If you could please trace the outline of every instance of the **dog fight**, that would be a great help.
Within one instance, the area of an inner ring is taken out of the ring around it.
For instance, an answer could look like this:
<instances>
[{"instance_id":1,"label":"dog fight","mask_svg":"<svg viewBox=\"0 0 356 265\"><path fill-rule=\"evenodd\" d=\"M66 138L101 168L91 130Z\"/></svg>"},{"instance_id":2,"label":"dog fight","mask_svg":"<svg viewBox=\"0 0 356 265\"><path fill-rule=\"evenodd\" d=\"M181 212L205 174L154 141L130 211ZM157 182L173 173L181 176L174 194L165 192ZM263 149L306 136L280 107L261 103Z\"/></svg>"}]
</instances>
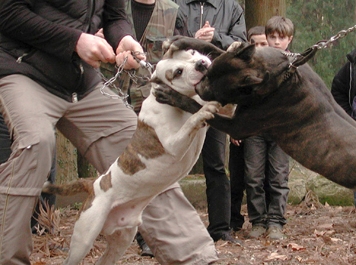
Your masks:
<instances>
[{"instance_id":1,"label":"dog fight","mask_svg":"<svg viewBox=\"0 0 356 265\"><path fill-rule=\"evenodd\" d=\"M335 72L332 77L324 78L329 69L322 73L315 65L321 63L318 54L342 47L345 39L355 40L356 25L349 27L356 20L343 13L345 20L336 35L327 36L301 51L292 51L308 29L295 16L296 8L303 14L313 7L300 0L286 1L202 0L98 0L87 1L1 0L0 8L0 265L78 264L215 265L246 264L356 264L356 220L356 50L354 41L341 58L331 58ZM321 201L312 181L317 178L332 185L334 197L348 197L349 203L330 206L327 199ZM331 0L323 1L321 16L324 24L338 24L339 20L328 22L330 10L338 14L340 7ZM291 203L295 190L293 173L297 170L303 177L299 180L299 201ZM75 157L74 177L66 179L61 172ZM348 13L356 11L355 1L346 1ZM59 144L72 148L74 155L65 155ZM195 184L187 189L182 183L193 179ZM199 188L203 190L199 203L195 202Z\"/></svg>"}]
</instances>

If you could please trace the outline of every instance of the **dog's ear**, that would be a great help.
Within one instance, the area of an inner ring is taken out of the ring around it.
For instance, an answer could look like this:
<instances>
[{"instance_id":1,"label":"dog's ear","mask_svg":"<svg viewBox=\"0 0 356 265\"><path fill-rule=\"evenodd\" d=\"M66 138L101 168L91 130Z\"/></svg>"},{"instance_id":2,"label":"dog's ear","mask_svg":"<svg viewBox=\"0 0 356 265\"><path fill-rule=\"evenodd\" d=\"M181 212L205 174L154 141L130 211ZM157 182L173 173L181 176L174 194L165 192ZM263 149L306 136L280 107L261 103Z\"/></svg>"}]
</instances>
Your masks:
<instances>
[{"instance_id":1,"label":"dog's ear","mask_svg":"<svg viewBox=\"0 0 356 265\"><path fill-rule=\"evenodd\" d=\"M244 86L249 86L262 85L266 83L270 78L270 75L268 71L267 70L263 78L258 77L253 75L248 75L244 78L243 85Z\"/></svg>"},{"instance_id":2,"label":"dog's ear","mask_svg":"<svg viewBox=\"0 0 356 265\"><path fill-rule=\"evenodd\" d=\"M241 43L239 46L232 48L230 52L234 53L234 57L237 57L242 60L246 61L250 61L255 52L255 45L253 44Z\"/></svg>"}]
</instances>

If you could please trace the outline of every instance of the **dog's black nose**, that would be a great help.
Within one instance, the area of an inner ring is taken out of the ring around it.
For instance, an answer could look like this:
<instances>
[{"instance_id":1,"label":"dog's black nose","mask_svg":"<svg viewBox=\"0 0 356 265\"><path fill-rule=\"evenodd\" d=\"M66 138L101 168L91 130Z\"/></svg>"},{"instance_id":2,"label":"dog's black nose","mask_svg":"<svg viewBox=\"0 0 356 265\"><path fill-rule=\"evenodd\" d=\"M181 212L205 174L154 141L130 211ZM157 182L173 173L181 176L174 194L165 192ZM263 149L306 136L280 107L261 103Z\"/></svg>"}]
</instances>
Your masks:
<instances>
[{"instance_id":1,"label":"dog's black nose","mask_svg":"<svg viewBox=\"0 0 356 265\"><path fill-rule=\"evenodd\" d=\"M198 71L202 72L206 71L208 67L208 63L205 60L201 59L197 61L195 65L195 70Z\"/></svg>"}]
</instances>

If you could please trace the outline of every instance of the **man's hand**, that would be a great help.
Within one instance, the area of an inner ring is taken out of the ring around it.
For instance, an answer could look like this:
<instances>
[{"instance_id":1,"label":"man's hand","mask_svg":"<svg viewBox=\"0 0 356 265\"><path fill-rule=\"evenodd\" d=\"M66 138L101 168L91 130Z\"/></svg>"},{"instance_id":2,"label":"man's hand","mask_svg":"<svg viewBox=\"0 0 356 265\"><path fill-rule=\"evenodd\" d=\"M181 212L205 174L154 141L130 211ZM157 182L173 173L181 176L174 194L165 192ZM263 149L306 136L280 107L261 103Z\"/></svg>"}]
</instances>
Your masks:
<instances>
[{"instance_id":1,"label":"man's hand","mask_svg":"<svg viewBox=\"0 0 356 265\"><path fill-rule=\"evenodd\" d=\"M135 69L139 67L140 66L138 62L136 61L132 55L133 51L136 55L137 59L142 60L146 60L146 56L144 54L142 46L135 40L130 35L123 37L119 44L116 50L116 64L119 65L123 65L121 64L125 61L125 57L127 60L124 66L124 69Z\"/></svg>"},{"instance_id":2,"label":"man's hand","mask_svg":"<svg viewBox=\"0 0 356 265\"><path fill-rule=\"evenodd\" d=\"M242 140L235 140L234 138L230 137L230 139L231 143L232 143L237 146L240 146L242 142Z\"/></svg>"},{"instance_id":3,"label":"man's hand","mask_svg":"<svg viewBox=\"0 0 356 265\"><path fill-rule=\"evenodd\" d=\"M76 51L80 58L95 68L99 68L101 63L101 62L108 63L115 63L115 54L112 48L105 39L97 36L91 35L93 34L82 33L80 36L76 46Z\"/></svg>"},{"instance_id":4,"label":"man's hand","mask_svg":"<svg viewBox=\"0 0 356 265\"><path fill-rule=\"evenodd\" d=\"M207 21L206 21L203 27L196 32L195 37L197 39L203 40L209 42L211 42L213 38L214 34L215 28L211 27L209 22Z\"/></svg>"}]
</instances>

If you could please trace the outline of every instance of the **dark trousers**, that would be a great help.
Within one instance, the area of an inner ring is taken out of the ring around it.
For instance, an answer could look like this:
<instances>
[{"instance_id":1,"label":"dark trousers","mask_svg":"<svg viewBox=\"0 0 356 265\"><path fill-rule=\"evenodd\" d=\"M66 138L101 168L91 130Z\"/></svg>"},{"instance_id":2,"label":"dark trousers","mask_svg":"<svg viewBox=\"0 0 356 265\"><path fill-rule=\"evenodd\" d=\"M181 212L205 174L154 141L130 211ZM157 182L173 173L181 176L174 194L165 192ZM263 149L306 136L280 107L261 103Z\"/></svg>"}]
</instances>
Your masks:
<instances>
[{"instance_id":1,"label":"dark trousers","mask_svg":"<svg viewBox=\"0 0 356 265\"><path fill-rule=\"evenodd\" d=\"M3 163L8 160L9 157L11 153L11 145L10 134L7 127L1 114L0 115L0 164Z\"/></svg>"},{"instance_id":2,"label":"dark trousers","mask_svg":"<svg viewBox=\"0 0 356 265\"><path fill-rule=\"evenodd\" d=\"M245 187L244 180L244 151L243 147L244 143L243 141L240 145L240 147L230 142L229 163L230 178L231 200L231 212L230 227L236 231L241 229L244 223L244 217L241 213L241 207L244 194Z\"/></svg>"},{"instance_id":3,"label":"dark trousers","mask_svg":"<svg viewBox=\"0 0 356 265\"><path fill-rule=\"evenodd\" d=\"M260 224L265 225L278 224L283 225L287 222L284 216L289 190L288 184L289 166L289 157L278 145L267 137L261 136L254 136L246 139L244 143L245 169L245 179L247 198L247 204L249 220L253 224ZM268 194L268 203L265 195Z\"/></svg>"},{"instance_id":4,"label":"dark trousers","mask_svg":"<svg viewBox=\"0 0 356 265\"><path fill-rule=\"evenodd\" d=\"M208 209L209 222L208 231L211 236L215 241L221 238L221 234L225 231L229 231L230 227L230 183L225 170L225 158L226 134L219 131L211 127L208 129L202 151L203 167L206 180L206 190Z\"/></svg>"}]
</instances>

